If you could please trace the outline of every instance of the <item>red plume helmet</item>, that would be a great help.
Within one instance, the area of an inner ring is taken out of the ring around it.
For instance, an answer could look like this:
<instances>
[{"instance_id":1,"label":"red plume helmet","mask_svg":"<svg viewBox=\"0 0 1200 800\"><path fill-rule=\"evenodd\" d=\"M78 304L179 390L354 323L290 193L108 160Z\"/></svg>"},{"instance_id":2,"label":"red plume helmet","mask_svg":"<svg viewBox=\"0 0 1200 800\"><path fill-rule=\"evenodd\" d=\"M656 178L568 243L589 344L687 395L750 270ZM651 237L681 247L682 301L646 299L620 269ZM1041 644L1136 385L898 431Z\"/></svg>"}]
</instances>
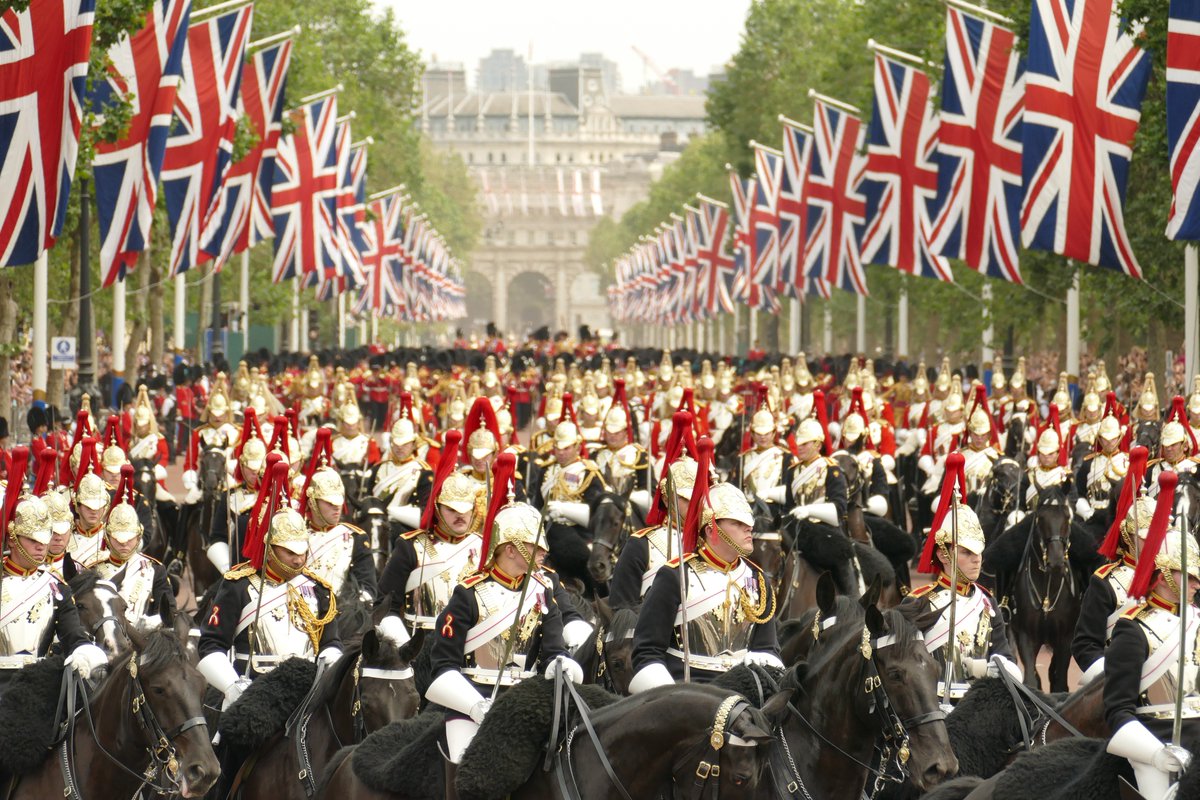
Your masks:
<instances>
[{"instance_id":1,"label":"red plume helmet","mask_svg":"<svg viewBox=\"0 0 1200 800\"><path fill-rule=\"evenodd\" d=\"M1114 519L1098 552L1111 561L1117 559L1120 540L1120 529L1142 486L1147 467L1148 449L1144 446L1139 445L1132 448L1129 455L1129 466L1125 476L1115 513Z\"/></svg>"},{"instance_id":2,"label":"red plume helmet","mask_svg":"<svg viewBox=\"0 0 1200 800\"><path fill-rule=\"evenodd\" d=\"M463 444L459 459L461 464L469 464L469 441L472 434L482 426L491 432L497 444L497 449L501 449L503 444L495 411L489 399L483 396L478 396L474 401L465 420L462 435Z\"/></svg>"},{"instance_id":3,"label":"red plume helmet","mask_svg":"<svg viewBox=\"0 0 1200 800\"><path fill-rule=\"evenodd\" d=\"M926 538L918 571L927 574L934 574L941 568L934 556L936 532L941 528L947 516L951 511L951 507L954 497L954 488L958 488L960 496L964 502L967 494L964 471L965 458L960 452L954 451L947 456L944 477L938 506Z\"/></svg>"},{"instance_id":4,"label":"red plume helmet","mask_svg":"<svg viewBox=\"0 0 1200 800\"><path fill-rule=\"evenodd\" d=\"M628 400L625 380L619 378L613 380L614 392L613 391L612 407L619 405L624 411L627 423L627 442L632 444L635 440L634 431L635 423Z\"/></svg>"},{"instance_id":5,"label":"red plume helmet","mask_svg":"<svg viewBox=\"0 0 1200 800\"><path fill-rule=\"evenodd\" d=\"M1175 395L1172 400L1171 407L1164 420L1164 423L1174 421L1179 423L1184 429L1188 436L1191 446L1188 455L1197 453L1200 449L1200 443L1198 443L1196 435L1188 421L1186 410L1186 401L1184 397L1180 395Z\"/></svg>"},{"instance_id":6,"label":"red plume helmet","mask_svg":"<svg viewBox=\"0 0 1200 800\"><path fill-rule=\"evenodd\" d=\"M454 428L445 433L444 447L436 469L428 499L421 520L421 529L431 531L434 523L437 500L444 482L455 469L457 462L457 456L462 439L462 432Z\"/></svg>"},{"instance_id":7,"label":"red plume helmet","mask_svg":"<svg viewBox=\"0 0 1200 800\"><path fill-rule=\"evenodd\" d=\"M242 554L252 565L256 571L261 570L264 562L266 542L272 518L278 511L289 507L290 499L289 477L290 471L288 463L277 453L270 453L267 458L267 465L264 479L260 485L258 494L247 525Z\"/></svg>"},{"instance_id":8,"label":"red plume helmet","mask_svg":"<svg viewBox=\"0 0 1200 800\"><path fill-rule=\"evenodd\" d=\"M96 441L91 437L83 437L80 446L80 459L74 477L73 491L77 492L83 476L90 471L96 472L99 466L95 450Z\"/></svg>"},{"instance_id":9,"label":"red plume helmet","mask_svg":"<svg viewBox=\"0 0 1200 800\"><path fill-rule=\"evenodd\" d=\"M304 470L305 479L301 495L301 500L303 504L308 495L308 490L315 472L322 466L331 466L334 462L332 450L332 430L326 427L317 428L313 449L309 461Z\"/></svg>"},{"instance_id":10,"label":"red plume helmet","mask_svg":"<svg viewBox=\"0 0 1200 800\"><path fill-rule=\"evenodd\" d=\"M493 467L493 487L492 496L487 511L481 533L482 538L479 565L480 570L485 569L490 561L493 530L495 518L501 509L510 502L509 493L516 466L516 455L510 452L504 452L498 456Z\"/></svg>"},{"instance_id":11,"label":"red plume helmet","mask_svg":"<svg viewBox=\"0 0 1200 800\"><path fill-rule=\"evenodd\" d=\"M665 477L670 466L682 457L685 451L695 458L697 453L692 426L691 415L687 412L677 412L673 415L671 430L666 447L661 475ZM661 482L655 493L654 500L646 516L646 524L651 527L661 524L667 515Z\"/></svg>"},{"instance_id":12,"label":"red plume helmet","mask_svg":"<svg viewBox=\"0 0 1200 800\"><path fill-rule=\"evenodd\" d=\"M273 422L273 429L271 441L267 445L268 452L278 449L290 460L290 445L288 433L290 429L288 420L286 416L275 416Z\"/></svg>"},{"instance_id":13,"label":"red plume helmet","mask_svg":"<svg viewBox=\"0 0 1200 800\"><path fill-rule=\"evenodd\" d=\"M108 510L107 516L111 516L112 511L115 506L124 503L132 506L136 505L134 485L134 469L132 464L127 463L121 466L118 485Z\"/></svg>"},{"instance_id":14,"label":"red plume helmet","mask_svg":"<svg viewBox=\"0 0 1200 800\"><path fill-rule=\"evenodd\" d=\"M54 474L56 470L57 453L52 447L46 446L38 453L35 477L32 493L36 496L44 495L49 489L54 479Z\"/></svg>"},{"instance_id":15,"label":"red plume helmet","mask_svg":"<svg viewBox=\"0 0 1200 800\"><path fill-rule=\"evenodd\" d=\"M70 451L73 451L75 446L81 442L83 438L89 436L94 437L96 432L92 428L89 412L84 409L80 409L76 417L76 426L71 444Z\"/></svg>"},{"instance_id":16,"label":"red plume helmet","mask_svg":"<svg viewBox=\"0 0 1200 800\"><path fill-rule=\"evenodd\" d=\"M711 438L704 436L697 442L698 460L696 480L682 527L682 557L695 552L701 532L701 519L704 508L710 508L709 487L714 446Z\"/></svg>"},{"instance_id":17,"label":"red plume helmet","mask_svg":"<svg viewBox=\"0 0 1200 800\"><path fill-rule=\"evenodd\" d=\"M235 461L240 458L245 443L252 437L257 437L260 441L264 440L263 434L257 418L257 412L252 407L248 407L244 410L243 425L238 442L233 453L233 457Z\"/></svg>"},{"instance_id":18,"label":"red plume helmet","mask_svg":"<svg viewBox=\"0 0 1200 800\"><path fill-rule=\"evenodd\" d=\"M108 416L106 422L105 431L103 439L104 447L107 448L115 445L125 450L125 445L123 432L121 428L119 414L113 413Z\"/></svg>"},{"instance_id":19,"label":"red plume helmet","mask_svg":"<svg viewBox=\"0 0 1200 800\"><path fill-rule=\"evenodd\" d=\"M15 509L24 487L24 480L28 465L30 453L29 448L25 446L17 446L11 452L11 464L8 474L8 478L3 505L0 509L0 536L6 537L8 532L8 524L12 519Z\"/></svg>"},{"instance_id":20,"label":"red plume helmet","mask_svg":"<svg viewBox=\"0 0 1200 800\"><path fill-rule=\"evenodd\" d=\"M828 409L825 394L820 388L813 391L813 409L817 419L820 423L824 432L825 439L822 453L828 456L833 452L831 439L829 431Z\"/></svg>"},{"instance_id":21,"label":"red plume helmet","mask_svg":"<svg viewBox=\"0 0 1200 800\"><path fill-rule=\"evenodd\" d=\"M1164 542L1171 518L1174 503L1175 489L1178 482L1178 475L1173 471L1162 471L1158 478L1159 489L1155 510L1146 539L1142 547L1129 591L1129 597L1141 598L1146 596L1153 587L1154 577L1157 572L1156 558Z\"/></svg>"}]
</instances>

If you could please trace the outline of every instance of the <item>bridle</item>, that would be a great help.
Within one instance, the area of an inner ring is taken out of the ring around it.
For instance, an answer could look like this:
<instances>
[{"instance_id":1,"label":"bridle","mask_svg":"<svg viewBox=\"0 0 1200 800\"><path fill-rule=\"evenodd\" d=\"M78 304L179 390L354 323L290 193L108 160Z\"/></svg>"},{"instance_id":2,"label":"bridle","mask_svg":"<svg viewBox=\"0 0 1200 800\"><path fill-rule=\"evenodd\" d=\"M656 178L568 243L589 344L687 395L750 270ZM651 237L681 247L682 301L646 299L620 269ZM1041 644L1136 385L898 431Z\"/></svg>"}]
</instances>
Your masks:
<instances>
[{"instance_id":1,"label":"bridle","mask_svg":"<svg viewBox=\"0 0 1200 800\"><path fill-rule=\"evenodd\" d=\"M1026 570L1026 582L1029 598L1034 608L1040 607L1042 614L1046 615L1055 610L1066 588L1069 597L1075 597L1076 591L1074 576L1069 564L1070 540L1070 524L1071 516L1069 506L1055 498L1044 506L1048 508L1063 508L1066 515L1065 533L1058 531L1049 536L1044 537L1039 534L1040 522L1035 510L1034 521L1034 529L1027 540L1024 560L1027 564L1036 558L1036 566L1041 573L1046 576L1044 590L1039 593L1034 584L1033 569ZM1056 543L1062 546L1065 565L1065 576L1059 577L1057 588L1051 597L1055 577L1050 564L1049 547ZM1039 510L1043 506L1039 499Z\"/></svg>"},{"instance_id":2,"label":"bridle","mask_svg":"<svg viewBox=\"0 0 1200 800\"><path fill-rule=\"evenodd\" d=\"M809 731L844 760L864 770L875 778L869 798L874 798L887 783L903 783L909 776L907 765L910 755L910 731L924 725L946 720L946 713L939 707L906 719L901 719L890 699L879 672L877 657L879 650L895 645L897 637L891 634L872 639L869 630L864 625L858 650L864 659L858 683L866 697L867 714L877 717L880 728L871 762L865 762L848 753L828 738L789 700L787 708ZM813 800L794 760L781 725L774 733L781 746L778 750L786 760L786 772L791 774L783 787L789 797ZM772 759L772 770L779 771L776 757ZM814 638L818 637L820 628L814 622ZM920 633L914 635L914 640L921 640Z\"/></svg>"},{"instance_id":3,"label":"bridle","mask_svg":"<svg viewBox=\"0 0 1200 800\"><path fill-rule=\"evenodd\" d=\"M143 772L133 771L106 749L97 732L90 706L86 684L71 667L65 669L56 719L60 719L60 741L57 755L64 785L63 796L67 800L84 800L74 773L73 762L75 754L75 718L81 708L97 749L124 773L138 781L139 785L133 796L139 796L147 787L160 796L180 794L179 767L175 740L195 727L208 726L203 716L194 716L167 731L162 727L146 697L139 675L138 657L135 652L130 657L126 668L130 676L123 694L123 704L128 707L148 741L146 748L149 763ZM76 703L80 697L83 702L77 709Z\"/></svg>"}]
</instances>

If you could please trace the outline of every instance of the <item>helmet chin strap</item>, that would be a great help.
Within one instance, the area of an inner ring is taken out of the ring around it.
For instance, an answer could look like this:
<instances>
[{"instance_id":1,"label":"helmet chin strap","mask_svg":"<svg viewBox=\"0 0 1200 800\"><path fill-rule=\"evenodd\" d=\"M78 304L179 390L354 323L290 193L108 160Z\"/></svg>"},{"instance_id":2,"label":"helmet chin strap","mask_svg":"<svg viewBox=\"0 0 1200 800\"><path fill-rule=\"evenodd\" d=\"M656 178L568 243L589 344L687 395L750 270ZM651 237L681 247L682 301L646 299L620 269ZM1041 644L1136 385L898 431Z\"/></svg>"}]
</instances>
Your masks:
<instances>
[{"instance_id":1,"label":"helmet chin strap","mask_svg":"<svg viewBox=\"0 0 1200 800\"><path fill-rule=\"evenodd\" d=\"M732 540L732 539L715 521L711 523L716 530L720 539L730 546L737 555L743 557L750 555L753 551L753 548L744 549Z\"/></svg>"}]
</instances>

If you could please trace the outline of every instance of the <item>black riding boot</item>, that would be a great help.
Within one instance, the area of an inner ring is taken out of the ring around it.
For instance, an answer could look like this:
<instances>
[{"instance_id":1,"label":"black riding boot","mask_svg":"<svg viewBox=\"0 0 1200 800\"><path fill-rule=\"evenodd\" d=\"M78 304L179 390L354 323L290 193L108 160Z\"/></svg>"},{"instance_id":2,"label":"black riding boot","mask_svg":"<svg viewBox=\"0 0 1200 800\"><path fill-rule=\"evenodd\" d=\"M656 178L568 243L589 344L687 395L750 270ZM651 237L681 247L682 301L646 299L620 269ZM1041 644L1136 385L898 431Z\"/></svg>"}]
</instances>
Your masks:
<instances>
[{"instance_id":1,"label":"black riding boot","mask_svg":"<svg viewBox=\"0 0 1200 800\"><path fill-rule=\"evenodd\" d=\"M455 781L457 773L458 765L445 758L444 761L445 791L445 800L458 800L458 794Z\"/></svg>"}]
</instances>

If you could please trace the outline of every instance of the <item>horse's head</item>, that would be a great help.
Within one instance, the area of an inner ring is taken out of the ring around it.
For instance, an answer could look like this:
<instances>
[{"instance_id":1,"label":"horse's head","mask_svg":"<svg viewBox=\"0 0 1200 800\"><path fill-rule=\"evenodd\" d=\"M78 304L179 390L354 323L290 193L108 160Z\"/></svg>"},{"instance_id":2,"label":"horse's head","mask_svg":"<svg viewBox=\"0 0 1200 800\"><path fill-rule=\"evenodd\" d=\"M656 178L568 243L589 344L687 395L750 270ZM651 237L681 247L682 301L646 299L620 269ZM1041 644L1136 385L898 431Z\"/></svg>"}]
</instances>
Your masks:
<instances>
[{"instance_id":1,"label":"horse's head","mask_svg":"<svg viewBox=\"0 0 1200 800\"><path fill-rule=\"evenodd\" d=\"M938 670L918 629L895 608L882 612L875 606L879 588L875 584L861 602L833 595L831 586L819 596L819 614L809 626L812 641L802 659L784 675L780 691L764 705L763 711L777 723L805 730L820 718L826 727L820 734L827 739L835 734L853 739L874 735L883 737L894 755L908 751L907 761L899 760L919 789L928 789L958 772L957 761L951 747L936 692ZM790 719L803 715L795 706L804 707L810 716L803 720ZM817 706L828 703L823 713Z\"/></svg>"},{"instance_id":2,"label":"horse's head","mask_svg":"<svg viewBox=\"0 0 1200 800\"><path fill-rule=\"evenodd\" d=\"M613 568L621 546L627 534L626 530L630 520L629 501L627 497L607 491L600 499L590 521L590 526L593 538L588 564L588 570L594 581L601 584L606 583L611 579Z\"/></svg>"},{"instance_id":3,"label":"horse's head","mask_svg":"<svg viewBox=\"0 0 1200 800\"><path fill-rule=\"evenodd\" d=\"M1006 457L995 461L987 486L988 502L992 511L999 516L1005 515L1019 505L1020 493L1020 485L1024 471L1020 464L1013 458Z\"/></svg>"},{"instance_id":4,"label":"horse's head","mask_svg":"<svg viewBox=\"0 0 1200 800\"><path fill-rule=\"evenodd\" d=\"M99 578L98 574L89 569L77 574L70 583L81 626L90 634L111 659L130 649L131 645L126 618L127 605L114 583Z\"/></svg>"},{"instance_id":5,"label":"horse's head","mask_svg":"<svg viewBox=\"0 0 1200 800\"><path fill-rule=\"evenodd\" d=\"M1177 520L1186 521L1187 529L1192 535L1200 540L1200 480L1194 472L1179 473L1179 481L1176 488L1174 504L1174 515Z\"/></svg>"},{"instance_id":6,"label":"horse's head","mask_svg":"<svg viewBox=\"0 0 1200 800\"><path fill-rule=\"evenodd\" d=\"M1026 419L1024 415L1018 414L1012 417L1008 424L1006 432L1006 443L1004 455L1011 459L1023 457L1025 448Z\"/></svg>"},{"instance_id":7,"label":"horse's head","mask_svg":"<svg viewBox=\"0 0 1200 800\"><path fill-rule=\"evenodd\" d=\"M221 492L226 486L227 464L225 454L221 451L216 449L204 450L200 457L198 472L198 485L206 496Z\"/></svg>"},{"instance_id":8,"label":"horse's head","mask_svg":"<svg viewBox=\"0 0 1200 800\"><path fill-rule=\"evenodd\" d=\"M1044 572L1063 573L1069 568L1068 560L1070 544L1070 528L1072 512L1068 498L1061 486L1052 486L1038 492L1034 514L1033 540L1032 544L1036 549Z\"/></svg>"},{"instance_id":9,"label":"horse's head","mask_svg":"<svg viewBox=\"0 0 1200 800\"><path fill-rule=\"evenodd\" d=\"M381 633L377 628L367 632L362 639L360 657L356 666L359 672L357 684L361 705L361 712L366 732L377 730L390 722L416 716L421 698L415 686L413 663L423 644L426 633L425 629L418 629L412 639L401 646Z\"/></svg>"},{"instance_id":10,"label":"horse's head","mask_svg":"<svg viewBox=\"0 0 1200 800\"><path fill-rule=\"evenodd\" d=\"M1134 424L1133 446L1141 445L1146 447L1150 458L1157 458L1160 442L1162 423L1157 420L1142 420Z\"/></svg>"},{"instance_id":11,"label":"horse's head","mask_svg":"<svg viewBox=\"0 0 1200 800\"><path fill-rule=\"evenodd\" d=\"M157 480L154 461L150 459L138 459L133 461L134 473L134 487L140 502L152 502L156 495L156 486Z\"/></svg>"},{"instance_id":12,"label":"horse's head","mask_svg":"<svg viewBox=\"0 0 1200 800\"><path fill-rule=\"evenodd\" d=\"M203 796L214 784L220 772L220 765L213 751L204 717L203 702L206 680L193 664L182 642L170 631L159 629L145 634L131 631L132 648L127 657L114 666L113 673L106 685L118 681L126 685L122 695L132 698L132 712L138 722L136 734L145 738L148 746L159 748L165 743L166 749L157 753L164 762L164 774L159 779L178 784L174 791L186 798ZM172 773L167 759L173 760L177 766Z\"/></svg>"},{"instance_id":13,"label":"horse's head","mask_svg":"<svg viewBox=\"0 0 1200 800\"><path fill-rule=\"evenodd\" d=\"M843 451L839 451L832 456L842 470L847 489L847 495L853 502L857 495L865 490L866 479L870 476L863 474L858 461L854 456Z\"/></svg>"},{"instance_id":14,"label":"horse's head","mask_svg":"<svg viewBox=\"0 0 1200 800\"><path fill-rule=\"evenodd\" d=\"M633 635L638 616L637 611L625 608L615 611L605 633L604 656L606 673L614 692L625 696L629 693L629 683L634 673L632 665Z\"/></svg>"}]
</instances>

